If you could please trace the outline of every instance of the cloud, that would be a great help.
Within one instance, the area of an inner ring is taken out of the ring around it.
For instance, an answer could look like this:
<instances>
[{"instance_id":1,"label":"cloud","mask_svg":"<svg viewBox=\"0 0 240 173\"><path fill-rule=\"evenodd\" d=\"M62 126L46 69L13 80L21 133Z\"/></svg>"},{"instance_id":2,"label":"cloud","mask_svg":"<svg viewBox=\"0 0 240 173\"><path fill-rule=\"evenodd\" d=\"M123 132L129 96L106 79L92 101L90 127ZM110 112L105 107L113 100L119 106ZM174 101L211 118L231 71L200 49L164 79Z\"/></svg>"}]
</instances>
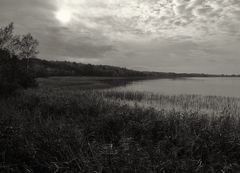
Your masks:
<instances>
[{"instance_id":1,"label":"cloud","mask_svg":"<svg viewBox=\"0 0 240 173\"><path fill-rule=\"evenodd\" d=\"M70 60L102 64L116 65L130 67L143 68L161 71L200 72L212 72L216 71L237 72L239 68L235 65L240 63L239 57L240 53L239 49L240 43L240 0L125 0L14 0L0 0L0 26L5 25L12 21L14 22L18 33L22 33L31 32L40 42L40 57L46 59Z\"/></svg>"},{"instance_id":2,"label":"cloud","mask_svg":"<svg viewBox=\"0 0 240 173\"><path fill-rule=\"evenodd\" d=\"M236 0L160 0L152 0L148 1L140 0L134 0L130 1L124 0L107 0L103 1L97 0L93 0L89 1L85 0L59 0L58 3L59 8L67 8L72 11L75 20L72 22L80 23L88 28L100 30L105 35L112 39L123 40L118 37L113 37L113 35L117 35L120 33L133 38L139 38L146 37L157 38L168 37L168 38L180 36L189 36L193 39L197 39L205 37L209 34L211 36L217 36L221 34L229 35L233 34L232 27L238 28L240 23L240 19L239 15L240 11L240 2ZM234 30L235 34L239 34L239 31Z\"/></svg>"},{"instance_id":3,"label":"cloud","mask_svg":"<svg viewBox=\"0 0 240 173\"><path fill-rule=\"evenodd\" d=\"M151 0L147 1L141 0L90 0L54 0L50 1L42 0L18 0L2 0L0 9L1 13L0 19L4 20L8 19L17 23L20 19L22 24L26 26L19 26L21 31L29 29L35 31L39 28L59 26L60 28L65 27L69 28L75 35L82 36L82 32L78 32L78 30L88 32L88 36L95 41L96 37L100 37L107 44L113 41L121 41L126 42L130 40L140 41L168 38L178 38L181 40L184 38L188 40L199 41L217 38L220 36L240 36L240 29L240 2L237 0ZM67 14L68 18L63 18L61 23L61 17ZM10 13L7 11L14 11L14 13Z\"/></svg>"}]
</instances>

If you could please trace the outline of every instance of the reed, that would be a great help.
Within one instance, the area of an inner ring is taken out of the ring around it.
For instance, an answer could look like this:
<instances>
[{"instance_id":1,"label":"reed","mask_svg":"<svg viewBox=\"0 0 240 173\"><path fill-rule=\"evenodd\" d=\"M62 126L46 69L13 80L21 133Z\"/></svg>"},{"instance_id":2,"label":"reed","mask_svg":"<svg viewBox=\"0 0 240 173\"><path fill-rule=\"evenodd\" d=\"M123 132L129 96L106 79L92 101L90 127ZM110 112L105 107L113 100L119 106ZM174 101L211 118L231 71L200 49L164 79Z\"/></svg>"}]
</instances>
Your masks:
<instances>
[{"instance_id":1,"label":"reed","mask_svg":"<svg viewBox=\"0 0 240 173\"><path fill-rule=\"evenodd\" d=\"M156 173L189 172L238 172L240 168L240 138L239 99L220 97L186 96L171 96L155 95L148 93L139 93L107 91L91 91L48 89L40 89L28 90L10 98L0 100L0 172L7 172L97 172L143 172ZM168 104L187 108L182 110L172 109L157 109L151 106L142 106L138 104L129 105L129 101L139 102L156 102L163 106ZM215 116L211 113L203 113L198 110L204 108L215 110ZM191 106L195 111L189 111ZM221 112L225 107L225 111Z\"/></svg>"}]
</instances>

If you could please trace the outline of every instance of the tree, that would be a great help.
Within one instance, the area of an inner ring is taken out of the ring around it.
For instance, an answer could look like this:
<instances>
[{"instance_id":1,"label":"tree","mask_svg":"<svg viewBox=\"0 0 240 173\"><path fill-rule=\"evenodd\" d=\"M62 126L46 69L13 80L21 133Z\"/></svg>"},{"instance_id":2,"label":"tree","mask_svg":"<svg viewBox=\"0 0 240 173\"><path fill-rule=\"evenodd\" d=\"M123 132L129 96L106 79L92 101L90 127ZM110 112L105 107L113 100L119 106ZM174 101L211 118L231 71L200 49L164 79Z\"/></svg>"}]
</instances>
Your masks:
<instances>
[{"instance_id":1,"label":"tree","mask_svg":"<svg viewBox=\"0 0 240 173\"><path fill-rule=\"evenodd\" d=\"M12 23L11 22L8 26L0 28L0 49L5 50L10 50L8 51L14 54L15 53L14 50L19 49L15 46L19 45L19 36L15 35L14 36L13 30L14 32L14 24Z\"/></svg>"},{"instance_id":2,"label":"tree","mask_svg":"<svg viewBox=\"0 0 240 173\"><path fill-rule=\"evenodd\" d=\"M4 49L9 42L11 40L13 36L13 32L14 28L13 23L10 23L9 25L3 28L0 28L0 49Z\"/></svg>"},{"instance_id":3,"label":"tree","mask_svg":"<svg viewBox=\"0 0 240 173\"><path fill-rule=\"evenodd\" d=\"M33 38L33 37L29 32L28 34L23 36L20 42L19 51L18 57L19 55L19 57L27 59L27 72L29 68L29 60L30 58L34 58L38 53L37 48L39 44L37 40Z\"/></svg>"},{"instance_id":4,"label":"tree","mask_svg":"<svg viewBox=\"0 0 240 173\"><path fill-rule=\"evenodd\" d=\"M30 33L22 36L14 34L14 26L11 22L9 25L0 29L0 95L9 94L13 93L16 90L20 88L27 88L36 85L36 81L30 73L29 70L29 58L35 57L38 52L37 50L38 42Z\"/></svg>"},{"instance_id":5,"label":"tree","mask_svg":"<svg viewBox=\"0 0 240 173\"><path fill-rule=\"evenodd\" d=\"M0 49L3 50L7 50L13 55L15 55L23 59L23 58L28 59L34 57L38 54L37 48L39 44L37 40L29 33L25 35L19 36L21 35L15 35L14 32L14 25L15 24L11 23L5 27L0 28Z\"/></svg>"},{"instance_id":6,"label":"tree","mask_svg":"<svg viewBox=\"0 0 240 173\"><path fill-rule=\"evenodd\" d=\"M25 35L24 35L21 40L20 43L20 51L19 56L27 59L30 58L31 58L35 57L38 53L37 49L38 45L39 44L37 40L33 38L33 36L29 33Z\"/></svg>"}]
</instances>

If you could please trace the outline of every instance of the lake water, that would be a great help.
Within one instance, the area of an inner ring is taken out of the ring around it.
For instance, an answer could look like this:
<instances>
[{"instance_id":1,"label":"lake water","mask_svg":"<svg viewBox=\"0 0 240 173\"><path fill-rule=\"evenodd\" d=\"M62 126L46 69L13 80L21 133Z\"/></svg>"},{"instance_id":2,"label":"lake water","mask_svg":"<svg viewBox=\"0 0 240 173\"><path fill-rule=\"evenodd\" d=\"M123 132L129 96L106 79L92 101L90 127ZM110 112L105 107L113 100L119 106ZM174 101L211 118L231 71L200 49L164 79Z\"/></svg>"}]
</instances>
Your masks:
<instances>
[{"instance_id":1,"label":"lake water","mask_svg":"<svg viewBox=\"0 0 240 173\"><path fill-rule=\"evenodd\" d=\"M164 79L137 81L131 83L125 86L115 88L116 90L125 91L143 91L150 92L158 94L172 95L189 94L219 96L240 97L240 78L216 78L210 77L212 78L194 78Z\"/></svg>"}]
</instances>

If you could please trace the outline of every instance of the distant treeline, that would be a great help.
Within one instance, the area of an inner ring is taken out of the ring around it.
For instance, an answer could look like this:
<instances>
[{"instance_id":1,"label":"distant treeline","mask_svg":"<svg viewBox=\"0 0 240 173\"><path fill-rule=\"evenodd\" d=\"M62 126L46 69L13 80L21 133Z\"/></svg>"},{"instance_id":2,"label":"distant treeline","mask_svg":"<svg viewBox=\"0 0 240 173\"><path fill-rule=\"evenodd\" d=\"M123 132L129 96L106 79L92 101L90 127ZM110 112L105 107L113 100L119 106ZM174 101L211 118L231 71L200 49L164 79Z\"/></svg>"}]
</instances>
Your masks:
<instances>
[{"instance_id":1,"label":"distant treeline","mask_svg":"<svg viewBox=\"0 0 240 173\"><path fill-rule=\"evenodd\" d=\"M74 62L60 61L51 61L43 60L35 58L31 58L29 62L31 70L35 75L37 77L63 76L93 76L116 77L136 77L167 78L190 77L223 77L228 75L214 75L208 74L188 73L174 73L156 72L152 72L140 71L132 70L125 68L118 67L105 65L97 65L78 63ZM231 75L234 76L238 76L236 75Z\"/></svg>"}]
</instances>

